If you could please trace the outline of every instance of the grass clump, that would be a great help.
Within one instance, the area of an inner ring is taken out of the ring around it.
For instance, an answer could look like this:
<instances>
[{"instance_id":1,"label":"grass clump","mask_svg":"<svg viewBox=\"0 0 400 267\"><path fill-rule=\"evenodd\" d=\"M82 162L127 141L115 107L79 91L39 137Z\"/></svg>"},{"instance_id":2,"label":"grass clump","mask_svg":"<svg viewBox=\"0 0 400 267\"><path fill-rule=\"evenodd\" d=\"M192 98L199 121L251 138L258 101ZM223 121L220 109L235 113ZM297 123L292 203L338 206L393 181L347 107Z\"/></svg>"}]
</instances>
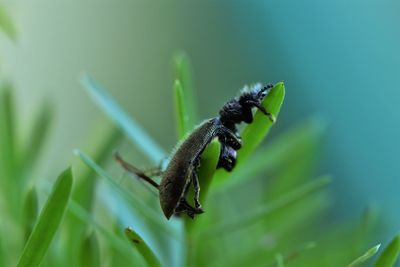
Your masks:
<instances>
[{"instance_id":1,"label":"grass clump","mask_svg":"<svg viewBox=\"0 0 400 267\"><path fill-rule=\"evenodd\" d=\"M74 172L69 168L60 175L52 188L48 183L34 179L34 173L50 130L54 113L50 104L43 104L33 121L33 125L25 134L26 140L19 140L17 113L13 97L13 86L2 83L0 90L0 266L175 266L361 266L374 263L376 267L396 265L400 251L400 239L398 235L380 252L375 237L378 229L373 210L367 210L359 219L337 223L329 223L323 218L331 208L332 196L327 189L332 180L330 176L315 174L321 137L324 131L324 122L314 118L301 122L265 145L260 146L273 125L263 114L256 114L253 123L244 127L241 133L244 146L238 153L238 163L232 174L216 168L220 148L218 142L212 142L204 152L199 175L201 186L201 200L206 213L193 220L174 218L167 222L161 211L155 191L144 186L134 179L121 181L104 167L124 135L150 163L156 165L168 155L163 148L146 133L145 129L124 111L99 83L86 75L81 82L94 101L110 118L113 125L101 124L101 131L95 129L89 141L75 153L80 160L73 163ZM191 64L185 54L181 53L175 59L174 95L177 141L182 139L199 122ZM280 81L262 103L277 119L285 96L285 85ZM0 29L13 40L16 36L15 26L0 6Z\"/></svg>"}]
</instances>

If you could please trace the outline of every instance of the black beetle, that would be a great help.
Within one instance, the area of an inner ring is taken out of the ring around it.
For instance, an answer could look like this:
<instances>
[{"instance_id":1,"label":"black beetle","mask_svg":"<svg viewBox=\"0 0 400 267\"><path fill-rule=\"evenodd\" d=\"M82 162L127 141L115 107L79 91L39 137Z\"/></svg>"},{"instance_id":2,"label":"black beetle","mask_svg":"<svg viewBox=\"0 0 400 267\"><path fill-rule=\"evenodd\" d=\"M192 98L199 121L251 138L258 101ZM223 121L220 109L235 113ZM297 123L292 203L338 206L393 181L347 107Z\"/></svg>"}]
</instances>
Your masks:
<instances>
[{"instance_id":1,"label":"black beetle","mask_svg":"<svg viewBox=\"0 0 400 267\"><path fill-rule=\"evenodd\" d=\"M253 88L244 90L239 97L233 99L227 102L221 109L218 117L212 118L203 122L192 131L182 143L178 144L177 149L173 152L168 165L165 170L160 172L162 179L159 185L144 172L123 160L119 154L115 154L115 158L122 166L126 170L138 176L159 190L160 204L165 216L168 220L174 213L185 213L192 218L197 214L203 213L199 199L200 188L197 173L200 162L201 155L208 144L216 137L221 144L221 149L217 168L221 167L230 172L234 167L236 162L236 151L241 148L241 140L235 125L242 122L249 123L253 121L252 107L256 107L269 117L271 121L275 120L272 114L268 112L265 108L261 106L261 102L271 89L273 85L268 85L264 87L257 83ZM195 190L194 203L195 208L189 204L185 197L192 182Z\"/></svg>"}]
</instances>

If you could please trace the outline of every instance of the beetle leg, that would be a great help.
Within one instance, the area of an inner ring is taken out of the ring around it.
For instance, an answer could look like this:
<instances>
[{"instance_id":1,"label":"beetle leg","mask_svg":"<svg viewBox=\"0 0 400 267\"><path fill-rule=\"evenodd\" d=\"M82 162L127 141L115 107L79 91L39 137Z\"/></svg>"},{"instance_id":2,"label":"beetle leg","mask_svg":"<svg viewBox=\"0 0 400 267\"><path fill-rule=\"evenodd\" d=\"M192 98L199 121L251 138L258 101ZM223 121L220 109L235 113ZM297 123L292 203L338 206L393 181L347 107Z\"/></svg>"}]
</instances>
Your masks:
<instances>
[{"instance_id":1,"label":"beetle leg","mask_svg":"<svg viewBox=\"0 0 400 267\"><path fill-rule=\"evenodd\" d=\"M146 175L150 177L153 176L161 176L163 173L162 168L159 166L156 167L147 169L143 171Z\"/></svg>"},{"instance_id":2,"label":"beetle leg","mask_svg":"<svg viewBox=\"0 0 400 267\"><path fill-rule=\"evenodd\" d=\"M194 218L195 210L187 201L185 197L186 196L191 184L191 180L189 180L185 186L181 197L177 206L175 207L174 212L175 213L185 213L190 217L193 219Z\"/></svg>"},{"instance_id":3,"label":"beetle leg","mask_svg":"<svg viewBox=\"0 0 400 267\"><path fill-rule=\"evenodd\" d=\"M223 168L229 172L233 169L236 163L236 152L235 150L224 143L222 145L221 143L221 148L220 155L218 163L217 168Z\"/></svg>"},{"instance_id":4,"label":"beetle leg","mask_svg":"<svg viewBox=\"0 0 400 267\"><path fill-rule=\"evenodd\" d=\"M194 199L195 209L197 210L201 210L201 205L199 200L200 192L200 185L198 179L197 173L195 172L193 172L192 177L194 189Z\"/></svg>"},{"instance_id":5,"label":"beetle leg","mask_svg":"<svg viewBox=\"0 0 400 267\"><path fill-rule=\"evenodd\" d=\"M174 212L177 213L186 213L190 218L194 219L195 214L200 214L204 212L200 209L196 209L191 206L186 200L184 197L182 197L179 202L178 206L175 208Z\"/></svg>"},{"instance_id":6,"label":"beetle leg","mask_svg":"<svg viewBox=\"0 0 400 267\"><path fill-rule=\"evenodd\" d=\"M236 134L226 127L225 126L221 126L218 130L218 131L217 135L220 140L221 143L225 143L229 146L233 148L235 150L237 150L241 148L241 141Z\"/></svg>"},{"instance_id":7,"label":"beetle leg","mask_svg":"<svg viewBox=\"0 0 400 267\"><path fill-rule=\"evenodd\" d=\"M166 162L168 161L167 158L165 158L160 161L158 166L157 166L144 170L144 173L148 176L152 177L153 176L163 176L161 175L165 172L162 170L166 169L164 167Z\"/></svg>"},{"instance_id":8,"label":"beetle leg","mask_svg":"<svg viewBox=\"0 0 400 267\"><path fill-rule=\"evenodd\" d=\"M118 153L115 153L114 156L115 159L126 171L131 173L134 174L140 178L144 180L150 184L154 187L158 189L159 189L159 185L152 179L149 177L142 171L138 169L124 160L122 158Z\"/></svg>"},{"instance_id":9,"label":"beetle leg","mask_svg":"<svg viewBox=\"0 0 400 267\"><path fill-rule=\"evenodd\" d=\"M248 104L255 107L265 114L267 117L268 115L269 120L273 123L277 120L276 119L274 115L268 111L262 106L258 103L254 101L246 101L246 104Z\"/></svg>"}]
</instances>

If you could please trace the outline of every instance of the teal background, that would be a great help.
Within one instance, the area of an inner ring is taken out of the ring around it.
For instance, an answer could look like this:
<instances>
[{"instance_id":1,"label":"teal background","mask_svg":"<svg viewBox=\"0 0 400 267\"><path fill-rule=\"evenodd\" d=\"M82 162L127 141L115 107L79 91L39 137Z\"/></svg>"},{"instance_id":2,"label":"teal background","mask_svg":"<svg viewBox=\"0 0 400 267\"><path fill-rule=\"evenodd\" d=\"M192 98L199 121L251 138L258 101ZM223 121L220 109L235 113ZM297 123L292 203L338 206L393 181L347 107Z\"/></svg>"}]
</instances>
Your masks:
<instances>
[{"instance_id":1,"label":"teal background","mask_svg":"<svg viewBox=\"0 0 400 267\"><path fill-rule=\"evenodd\" d=\"M271 135L276 135L295 123L315 114L324 118L328 124L321 162L320 173L332 173L336 179L333 186L338 213L346 217L356 213L370 203L376 203L390 221L390 231L395 232L400 227L398 207L400 130L398 109L400 77L400 1L252 1L188 2L149 3L145 1L41 1L4 1L18 28L18 39L15 43L1 35L0 40L1 74L15 85L19 107L22 111L23 128L29 125L32 112L44 98L56 102L56 122L53 126L54 130L43 162L45 166L38 175L55 175L73 158L72 149L80 146L87 138L92 128L104 120L104 116L90 101L79 84L79 77L85 70L107 87L124 108L133 116L168 150L175 145L172 98L172 58L176 51L185 50L190 57L194 67L201 118L214 116L222 104L245 84L257 81L275 82L285 80L287 95L279 121Z\"/></svg>"}]
</instances>

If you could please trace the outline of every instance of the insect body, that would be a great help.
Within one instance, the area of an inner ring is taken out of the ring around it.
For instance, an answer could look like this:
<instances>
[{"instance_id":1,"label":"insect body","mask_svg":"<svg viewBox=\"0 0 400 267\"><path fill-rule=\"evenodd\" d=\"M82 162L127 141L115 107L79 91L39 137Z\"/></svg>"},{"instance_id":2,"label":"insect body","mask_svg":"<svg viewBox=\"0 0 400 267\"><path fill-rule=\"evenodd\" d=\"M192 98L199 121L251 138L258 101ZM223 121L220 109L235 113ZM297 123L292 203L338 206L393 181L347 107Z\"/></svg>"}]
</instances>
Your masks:
<instances>
[{"instance_id":1,"label":"insect body","mask_svg":"<svg viewBox=\"0 0 400 267\"><path fill-rule=\"evenodd\" d=\"M203 213L199 199L200 188L197 173L202 153L208 144L216 137L221 144L221 150L217 167L221 167L230 172L235 165L236 159L236 151L241 148L241 140L235 125L242 122L251 123L253 119L252 108L257 107L273 121L273 116L261 106L261 101L273 86L262 87L259 83L250 90L244 91L240 96L227 102L220 111L220 116L205 121L195 128L181 144L180 144L172 155L169 163L165 170L161 172L162 179L159 185L146 174L125 161L118 154L114 155L116 159L126 170L135 174L146 181L159 190L160 204L165 216L169 219L174 213L185 213L192 218L197 214ZM195 192L194 201L194 208L189 204L185 197L192 183Z\"/></svg>"},{"instance_id":2,"label":"insect body","mask_svg":"<svg viewBox=\"0 0 400 267\"><path fill-rule=\"evenodd\" d=\"M240 96L229 101L222 107L219 113L222 125L234 132L238 136L239 136L236 125L242 122L249 124L253 121L253 117L252 108L255 107L265 114L273 123L275 120L274 116L265 109L260 103L263 99L273 87L273 85L269 84L264 87L260 84L256 84L251 90L245 88ZM218 168L222 167L228 171L231 171L234 167L236 163L236 149L229 147L228 143L221 142L221 150L218 164Z\"/></svg>"}]
</instances>

